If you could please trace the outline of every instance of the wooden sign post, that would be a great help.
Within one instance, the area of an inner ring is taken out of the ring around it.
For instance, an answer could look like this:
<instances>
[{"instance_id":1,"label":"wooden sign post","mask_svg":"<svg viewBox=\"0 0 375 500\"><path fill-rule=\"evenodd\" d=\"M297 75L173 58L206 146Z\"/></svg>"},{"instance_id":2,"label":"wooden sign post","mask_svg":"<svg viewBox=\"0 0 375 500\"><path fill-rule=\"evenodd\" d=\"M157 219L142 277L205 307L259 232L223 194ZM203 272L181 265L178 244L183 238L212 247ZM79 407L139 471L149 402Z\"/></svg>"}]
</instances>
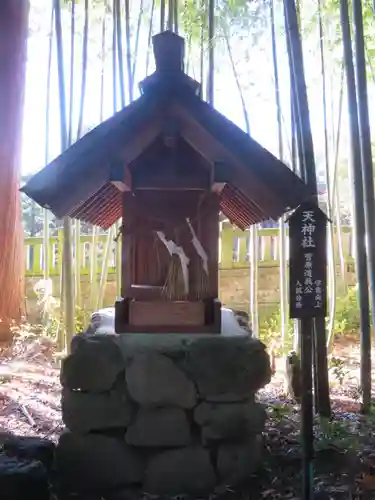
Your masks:
<instances>
[{"instance_id":1,"label":"wooden sign post","mask_svg":"<svg viewBox=\"0 0 375 500\"><path fill-rule=\"evenodd\" d=\"M327 271L326 238L327 217L314 202L306 202L299 207L289 218L290 259L289 263L290 307L290 317L297 319L301 322L301 373L302 377L301 418L301 429L303 453L303 500L312 500L313 472L313 382L312 378L314 318L327 316Z\"/></svg>"}]
</instances>

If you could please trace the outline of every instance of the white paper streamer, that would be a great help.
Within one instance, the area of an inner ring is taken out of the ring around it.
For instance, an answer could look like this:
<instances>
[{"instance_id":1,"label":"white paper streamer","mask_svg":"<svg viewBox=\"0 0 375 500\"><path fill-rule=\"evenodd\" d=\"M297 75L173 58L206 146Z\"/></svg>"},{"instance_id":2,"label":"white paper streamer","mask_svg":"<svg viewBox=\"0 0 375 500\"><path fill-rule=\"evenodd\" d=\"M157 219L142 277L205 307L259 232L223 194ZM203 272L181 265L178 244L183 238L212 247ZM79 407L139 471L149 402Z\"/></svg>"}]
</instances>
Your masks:
<instances>
[{"instance_id":1,"label":"white paper streamer","mask_svg":"<svg viewBox=\"0 0 375 500\"><path fill-rule=\"evenodd\" d=\"M183 274L184 286L186 296L189 292L189 286L188 267L190 260L186 255L182 247L179 246L171 240L167 240L165 234L160 231L155 231L161 241L163 242L171 256L176 253L180 259Z\"/></svg>"},{"instance_id":2,"label":"white paper streamer","mask_svg":"<svg viewBox=\"0 0 375 500\"><path fill-rule=\"evenodd\" d=\"M208 257L204 249L195 232L189 219L187 217L186 221L188 225L192 235L192 242L198 254L202 260L203 268L207 275L207 277L209 273L208 268Z\"/></svg>"}]
</instances>

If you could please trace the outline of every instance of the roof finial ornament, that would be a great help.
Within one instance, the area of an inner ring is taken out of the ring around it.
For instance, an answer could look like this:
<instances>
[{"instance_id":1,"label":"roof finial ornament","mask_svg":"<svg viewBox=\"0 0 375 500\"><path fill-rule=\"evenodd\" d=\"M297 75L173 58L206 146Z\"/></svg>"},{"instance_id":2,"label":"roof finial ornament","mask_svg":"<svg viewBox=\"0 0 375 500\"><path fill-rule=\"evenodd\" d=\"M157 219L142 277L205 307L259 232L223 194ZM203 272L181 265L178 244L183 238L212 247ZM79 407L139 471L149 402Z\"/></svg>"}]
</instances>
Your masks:
<instances>
[{"instance_id":1,"label":"roof finial ornament","mask_svg":"<svg viewBox=\"0 0 375 500\"><path fill-rule=\"evenodd\" d=\"M184 69L184 51L185 47L184 39L173 32L173 31L168 30L153 36L153 47L156 66L156 72L181 73Z\"/></svg>"}]
</instances>

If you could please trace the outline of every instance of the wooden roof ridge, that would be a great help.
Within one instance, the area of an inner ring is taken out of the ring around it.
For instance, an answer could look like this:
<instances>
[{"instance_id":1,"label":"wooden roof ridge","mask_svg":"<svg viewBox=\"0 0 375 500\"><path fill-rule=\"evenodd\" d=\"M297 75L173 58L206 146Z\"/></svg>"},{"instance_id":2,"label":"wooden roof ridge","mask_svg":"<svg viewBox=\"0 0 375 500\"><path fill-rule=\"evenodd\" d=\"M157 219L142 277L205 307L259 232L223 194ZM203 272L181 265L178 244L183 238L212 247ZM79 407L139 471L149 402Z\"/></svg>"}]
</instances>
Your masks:
<instances>
[{"instance_id":1,"label":"wooden roof ridge","mask_svg":"<svg viewBox=\"0 0 375 500\"><path fill-rule=\"evenodd\" d=\"M129 163L150 145L163 130L165 118L179 121L179 133L195 149L211 163L220 162L224 164L225 187L221 194L221 208L231 220L243 229L254 223L271 218L275 219L309 199L311 194L303 181L282 162L231 121L200 98L197 94L199 84L183 72L183 58L184 44L182 38L167 31L153 37L156 63L156 72L141 82L142 96L96 127L65 151L29 180L22 190L43 207L48 208L58 217L68 215L109 228L121 211L121 195L111 183L111 167L113 162L119 159Z\"/></svg>"},{"instance_id":2,"label":"wooden roof ridge","mask_svg":"<svg viewBox=\"0 0 375 500\"><path fill-rule=\"evenodd\" d=\"M209 134L229 152L231 156L236 157L243 168L242 172L244 176L248 174L258 179L263 185L267 185L273 196L277 196L284 206L283 213L295 207L310 198L312 194L301 178L297 175L283 162L262 146L248 134L225 116L206 102L187 90L176 93L176 99L185 109L187 114L203 127ZM235 182L235 187L243 191L243 183ZM229 176L232 171L228 170Z\"/></svg>"},{"instance_id":3,"label":"wooden roof ridge","mask_svg":"<svg viewBox=\"0 0 375 500\"><path fill-rule=\"evenodd\" d=\"M111 153L116 157L116 149L135 139L142 127L153 120L162 103L155 95L145 94L91 130L30 178L20 190L43 207L48 208L58 217L62 217L75 206L81 204L105 183L109 181L110 157ZM60 199L59 195L64 188L69 188L70 201ZM84 181L78 184L80 177Z\"/></svg>"}]
</instances>

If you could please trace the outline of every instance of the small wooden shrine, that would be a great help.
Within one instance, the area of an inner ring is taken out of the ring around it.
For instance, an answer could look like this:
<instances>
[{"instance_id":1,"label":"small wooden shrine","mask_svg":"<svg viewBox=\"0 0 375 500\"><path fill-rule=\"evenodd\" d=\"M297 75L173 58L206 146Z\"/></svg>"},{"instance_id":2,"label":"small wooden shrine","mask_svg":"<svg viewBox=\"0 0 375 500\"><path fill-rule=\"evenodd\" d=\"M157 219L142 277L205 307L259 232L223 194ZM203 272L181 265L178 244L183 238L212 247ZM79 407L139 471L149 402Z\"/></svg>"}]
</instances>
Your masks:
<instances>
[{"instance_id":1,"label":"small wooden shrine","mask_svg":"<svg viewBox=\"0 0 375 500\"><path fill-rule=\"evenodd\" d=\"M122 216L122 297L116 304L116 332L121 333L134 332L219 333L221 329L221 305L218 299L218 267L219 215L222 211L234 224L244 230L252 224L271 218L276 219L308 198L309 194L303 182L286 166L213 108L199 98L200 85L183 72L184 40L172 32L167 31L153 37L156 71L140 83L141 97L90 132L32 178L23 189L26 194L59 217L68 216L107 228Z\"/></svg>"}]
</instances>

